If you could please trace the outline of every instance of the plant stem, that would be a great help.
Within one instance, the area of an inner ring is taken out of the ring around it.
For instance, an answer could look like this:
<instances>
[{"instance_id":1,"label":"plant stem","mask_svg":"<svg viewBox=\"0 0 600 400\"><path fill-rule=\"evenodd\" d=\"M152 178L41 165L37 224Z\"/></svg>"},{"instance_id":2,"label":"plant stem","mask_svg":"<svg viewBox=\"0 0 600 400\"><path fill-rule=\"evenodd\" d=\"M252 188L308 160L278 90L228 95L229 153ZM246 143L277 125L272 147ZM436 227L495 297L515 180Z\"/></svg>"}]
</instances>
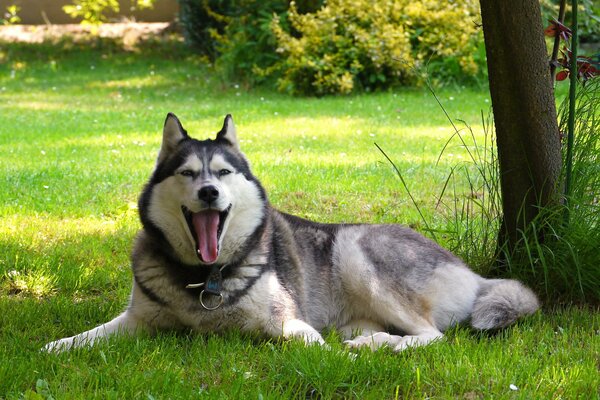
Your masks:
<instances>
[{"instance_id":1,"label":"plant stem","mask_svg":"<svg viewBox=\"0 0 600 400\"><path fill-rule=\"evenodd\" d=\"M576 91L578 74L577 65L577 46L578 40L577 17L577 12L578 4L577 0L572 0L572 31L571 48L570 71L569 109L567 132L566 176L565 185L565 210L564 221L567 226L570 218L569 207L569 199L571 191L571 183L574 134L575 116L575 111Z\"/></svg>"},{"instance_id":2,"label":"plant stem","mask_svg":"<svg viewBox=\"0 0 600 400\"><path fill-rule=\"evenodd\" d=\"M555 36L552 54L550 64L550 70L552 82L554 83L555 77L555 73L557 66L557 60L559 48L560 46L561 36L559 33ZM558 22L564 23L565 12L566 8L566 0L561 0L559 9Z\"/></svg>"}]
</instances>

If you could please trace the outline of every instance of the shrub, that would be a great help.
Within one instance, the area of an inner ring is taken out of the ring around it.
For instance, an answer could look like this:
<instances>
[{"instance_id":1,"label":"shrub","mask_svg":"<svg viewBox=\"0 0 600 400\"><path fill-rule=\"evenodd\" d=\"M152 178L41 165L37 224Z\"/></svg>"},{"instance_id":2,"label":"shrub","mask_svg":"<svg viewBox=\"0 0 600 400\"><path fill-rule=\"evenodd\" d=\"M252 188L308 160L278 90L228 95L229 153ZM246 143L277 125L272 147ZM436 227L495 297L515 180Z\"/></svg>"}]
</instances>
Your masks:
<instances>
[{"instance_id":1,"label":"shrub","mask_svg":"<svg viewBox=\"0 0 600 400\"><path fill-rule=\"evenodd\" d=\"M6 10L3 16L4 17L0 17L0 25L7 25L18 24L21 20L19 16L18 17L18 13L21 9L22 8L18 6L13 4L6 7Z\"/></svg>"},{"instance_id":2,"label":"shrub","mask_svg":"<svg viewBox=\"0 0 600 400\"><path fill-rule=\"evenodd\" d=\"M200 52L208 56L212 59L216 58L215 34L222 34L227 24L227 20L224 16L228 9L229 2L225 0L179 0L180 10L179 14L186 42Z\"/></svg>"},{"instance_id":3,"label":"shrub","mask_svg":"<svg viewBox=\"0 0 600 400\"><path fill-rule=\"evenodd\" d=\"M277 41L271 29L271 21L274 15L286 16L289 5L289 0L236 0L232 1L212 0L180 0L180 17L187 42L214 61L219 72L227 79L257 83L268 77L274 76L275 71L271 67L279 61L280 55L276 53ZM303 0L297 5L302 12L314 11L321 6L321 0Z\"/></svg>"},{"instance_id":4,"label":"shrub","mask_svg":"<svg viewBox=\"0 0 600 400\"><path fill-rule=\"evenodd\" d=\"M213 30L213 36L216 41L217 56L215 61L217 69L226 80L234 80L253 84L261 82L270 75L272 66L280 59L276 51L277 41L270 27L272 18L274 14L278 15L286 13L289 2L280 0L238 0L235 12L223 17L227 19L227 24L221 35Z\"/></svg>"},{"instance_id":5,"label":"shrub","mask_svg":"<svg viewBox=\"0 0 600 400\"><path fill-rule=\"evenodd\" d=\"M117 14L120 10L119 0L72 0L72 4L63 6L63 11L73 18L82 18L82 24L91 25L99 25L107 21L107 15L105 14L112 12ZM155 0L131 0L131 7L142 9L145 8L152 8Z\"/></svg>"},{"instance_id":6,"label":"shrub","mask_svg":"<svg viewBox=\"0 0 600 400\"><path fill-rule=\"evenodd\" d=\"M275 17L272 27L278 41L278 52L284 57L279 64L282 74L279 84L280 89L297 94L309 94L348 93L357 88L369 89L416 81L418 77L416 71L427 65L435 66L438 76L461 74L472 76L480 69L474 59L480 37L475 21L478 17L478 3L473 0L458 0L449 2L396 0L367 1L331 0L315 13L299 14L293 1L288 12L293 34L285 30L279 17Z\"/></svg>"},{"instance_id":7,"label":"shrub","mask_svg":"<svg viewBox=\"0 0 600 400\"><path fill-rule=\"evenodd\" d=\"M467 76L473 76L478 73L484 63L477 51L483 48L482 34L477 23L480 19L479 2L472 0L460 0L445 2L425 0L415 2L405 1L403 22L407 24L407 30L410 34L413 53L417 62L417 66L429 64L429 69L434 77L446 78L463 74ZM479 65L475 60L479 57Z\"/></svg>"}]
</instances>

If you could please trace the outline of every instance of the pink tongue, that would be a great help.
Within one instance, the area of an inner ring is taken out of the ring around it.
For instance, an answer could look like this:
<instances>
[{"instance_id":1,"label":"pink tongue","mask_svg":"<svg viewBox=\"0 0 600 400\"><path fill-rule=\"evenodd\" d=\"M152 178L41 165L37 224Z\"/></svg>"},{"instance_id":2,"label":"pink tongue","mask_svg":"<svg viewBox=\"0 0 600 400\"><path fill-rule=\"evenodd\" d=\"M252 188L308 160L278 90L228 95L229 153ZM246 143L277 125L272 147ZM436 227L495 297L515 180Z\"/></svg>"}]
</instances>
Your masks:
<instances>
[{"instance_id":1,"label":"pink tongue","mask_svg":"<svg viewBox=\"0 0 600 400\"><path fill-rule=\"evenodd\" d=\"M193 213L192 220L197 236L198 247L197 251L199 256L202 261L209 264L215 262L218 256L218 241L217 234L220 216L218 211L214 210L208 210L197 213Z\"/></svg>"}]
</instances>

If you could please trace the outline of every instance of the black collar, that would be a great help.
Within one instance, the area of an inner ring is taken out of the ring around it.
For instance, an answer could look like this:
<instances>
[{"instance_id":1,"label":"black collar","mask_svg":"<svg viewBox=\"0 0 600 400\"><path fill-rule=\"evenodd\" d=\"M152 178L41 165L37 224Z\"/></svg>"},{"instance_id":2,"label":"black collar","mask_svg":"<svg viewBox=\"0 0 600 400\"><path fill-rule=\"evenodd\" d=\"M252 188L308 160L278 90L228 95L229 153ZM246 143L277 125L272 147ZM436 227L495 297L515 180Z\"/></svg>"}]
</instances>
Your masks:
<instances>
[{"instance_id":1,"label":"black collar","mask_svg":"<svg viewBox=\"0 0 600 400\"><path fill-rule=\"evenodd\" d=\"M222 266L213 265L210 270L209 274L204 282L188 284L184 287L187 289L195 289L202 288L199 295L199 300L204 309L211 311L218 309L223 303L223 296L221 292L223 278L222 271L228 267L228 263ZM216 300L211 300L211 302L207 302L207 296L216 297Z\"/></svg>"}]
</instances>

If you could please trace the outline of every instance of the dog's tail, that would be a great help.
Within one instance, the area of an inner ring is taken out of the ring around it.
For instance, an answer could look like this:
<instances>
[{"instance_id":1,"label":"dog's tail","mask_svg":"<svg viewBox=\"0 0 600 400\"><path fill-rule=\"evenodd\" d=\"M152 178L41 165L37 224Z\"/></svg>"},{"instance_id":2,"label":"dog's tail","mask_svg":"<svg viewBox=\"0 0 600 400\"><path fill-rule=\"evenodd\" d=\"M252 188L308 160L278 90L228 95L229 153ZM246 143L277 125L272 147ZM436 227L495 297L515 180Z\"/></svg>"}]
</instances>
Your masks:
<instances>
[{"instance_id":1,"label":"dog's tail","mask_svg":"<svg viewBox=\"0 0 600 400\"><path fill-rule=\"evenodd\" d=\"M474 303L471 318L471 324L474 328L484 330L490 330L503 328L513 323L519 318L523 316L533 314L539 307L539 302L533 291L516 280L494 279L487 279L482 281L478 295Z\"/></svg>"}]
</instances>

